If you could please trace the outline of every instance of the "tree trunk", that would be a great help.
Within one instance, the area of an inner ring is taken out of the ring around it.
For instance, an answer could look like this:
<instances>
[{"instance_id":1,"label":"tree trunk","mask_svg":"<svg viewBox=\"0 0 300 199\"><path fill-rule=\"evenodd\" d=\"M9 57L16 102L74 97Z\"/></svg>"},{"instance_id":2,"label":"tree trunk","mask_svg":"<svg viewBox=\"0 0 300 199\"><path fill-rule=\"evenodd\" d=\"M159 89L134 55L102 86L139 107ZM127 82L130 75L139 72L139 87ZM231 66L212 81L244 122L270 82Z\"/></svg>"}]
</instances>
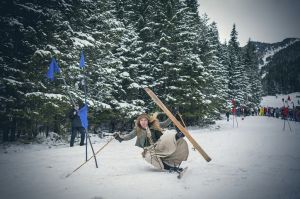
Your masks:
<instances>
[{"instance_id":1,"label":"tree trunk","mask_svg":"<svg viewBox=\"0 0 300 199\"><path fill-rule=\"evenodd\" d=\"M49 135L49 124L47 122L46 127L46 139Z\"/></svg>"},{"instance_id":2,"label":"tree trunk","mask_svg":"<svg viewBox=\"0 0 300 199\"><path fill-rule=\"evenodd\" d=\"M8 134L9 136L9 128L5 128L3 132L3 142L7 142L8 140L8 136L9 138Z\"/></svg>"},{"instance_id":3,"label":"tree trunk","mask_svg":"<svg viewBox=\"0 0 300 199\"><path fill-rule=\"evenodd\" d=\"M9 141L9 135L10 127L10 123L9 118L5 118L7 119L5 123L4 121L3 134L3 142L5 142Z\"/></svg>"},{"instance_id":4,"label":"tree trunk","mask_svg":"<svg viewBox=\"0 0 300 199\"><path fill-rule=\"evenodd\" d=\"M13 120L12 118L11 125L10 137L10 141L12 141L12 142L16 140L15 138L16 138L15 134L16 136L17 123L15 117Z\"/></svg>"}]
</instances>

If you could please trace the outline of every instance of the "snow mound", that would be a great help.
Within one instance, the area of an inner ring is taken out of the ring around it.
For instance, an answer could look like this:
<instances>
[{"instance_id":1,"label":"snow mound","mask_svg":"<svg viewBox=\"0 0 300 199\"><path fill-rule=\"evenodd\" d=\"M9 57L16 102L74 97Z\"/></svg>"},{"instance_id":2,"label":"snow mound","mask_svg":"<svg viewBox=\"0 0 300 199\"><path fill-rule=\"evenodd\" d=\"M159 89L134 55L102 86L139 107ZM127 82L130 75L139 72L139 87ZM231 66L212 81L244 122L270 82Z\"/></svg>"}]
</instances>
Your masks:
<instances>
[{"instance_id":1,"label":"snow mound","mask_svg":"<svg viewBox=\"0 0 300 199\"><path fill-rule=\"evenodd\" d=\"M300 92L293 92L295 93L285 94L278 94L274 96L264 96L260 104L260 106L265 107L274 107L274 108L278 107L282 107L283 105L282 99L284 99L285 103L285 107L288 104L292 109L294 103L294 106L300 106ZM290 98L290 100L288 100L288 95Z\"/></svg>"},{"instance_id":2,"label":"snow mound","mask_svg":"<svg viewBox=\"0 0 300 199\"><path fill-rule=\"evenodd\" d=\"M50 146L57 146L64 145L66 144L66 140L65 140L58 134L54 132L50 132L46 138L46 135L44 134L39 134L36 138L36 142L39 144Z\"/></svg>"}]
</instances>

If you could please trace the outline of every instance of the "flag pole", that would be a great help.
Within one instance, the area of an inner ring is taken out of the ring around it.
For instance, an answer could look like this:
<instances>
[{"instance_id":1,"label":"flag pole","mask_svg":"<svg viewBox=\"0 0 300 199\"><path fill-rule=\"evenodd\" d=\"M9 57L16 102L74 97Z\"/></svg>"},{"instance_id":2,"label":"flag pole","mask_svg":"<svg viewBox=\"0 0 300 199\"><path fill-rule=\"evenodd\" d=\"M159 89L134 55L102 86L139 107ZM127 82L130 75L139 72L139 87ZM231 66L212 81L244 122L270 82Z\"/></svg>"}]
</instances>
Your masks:
<instances>
[{"instance_id":1,"label":"flag pole","mask_svg":"<svg viewBox=\"0 0 300 199\"><path fill-rule=\"evenodd\" d=\"M49 78L52 82L54 79L54 74L57 73L61 73L61 77L63 81L65 86L66 86L67 92L72 103L75 108L75 103L71 95L67 85L63 74L62 73L61 69L60 69L58 64L55 58L53 57L52 56L52 60L47 73L47 78ZM89 139L89 140L92 150L96 165L97 169L98 167L98 166L94 150L92 146L92 144L90 138ZM85 78L84 88L85 90L85 104L87 107L87 102L86 81L86 76L84 76ZM88 130L89 129L85 128L86 138L86 161L88 161L87 154L87 144ZM81 60L80 60L80 69L82 65ZM84 58L83 60L83 65L84 67ZM83 57L83 53L82 51L82 55Z\"/></svg>"},{"instance_id":2,"label":"flag pole","mask_svg":"<svg viewBox=\"0 0 300 199\"><path fill-rule=\"evenodd\" d=\"M71 95L67 84L66 83L64 76L62 73L62 71L59 66L55 58L56 57L52 57L52 60L49 67L47 74L47 78L49 78L52 82L54 79L54 73L60 73L61 75L61 79L63 80L64 84L65 85L67 90L67 94L69 95L69 98L71 102L73 105L74 107L75 105L75 103Z\"/></svg>"},{"instance_id":3,"label":"flag pole","mask_svg":"<svg viewBox=\"0 0 300 199\"><path fill-rule=\"evenodd\" d=\"M283 130L285 130L285 127L286 121L289 126L291 133L292 131L290 124L288 120L289 110L288 111L289 104L288 106L288 101L286 101L287 106L285 106L284 98L282 98L283 106L283 120L284 118ZM287 108L287 112L286 110Z\"/></svg>"},{"instance_id":4,"label":"flag pole","mask_svg":"<svg viewBox=\"0 0 300 199\"><path fill-rule=\"evenodd\" d=\"M86 73L84 57L83 49L81 55L80 60L80 68L83 68L84 80L84 85L85 99L85 103L87 106L87 88ZM95 162L96 168L98 168L98 165L96 157L92 144L91 140L89 135L88 128L85 129L86 133L86 161L88 161L88 157L87 150L88 141L89 139L90 146L92 150L93 155Z\"/></svg>"},{"instance_id":5,"label":"flag pole","mask_svg":"<svg viewBox=\"0 0 300 199\"><path fill-rule=\"evenodd\" d=\"M236 126L238 127L237 115L236 111L237 113L236 106L236 102L234 98L232 98L231 102L232 100L232 107L233 105L232 111L233 125L233 129L234 127L234 120L236 120Z\"/></svg>"},{"instance_id":6,"label":"flag pole","mask_svg":"<svg viewBox=\"0 0 300 199\"><path fill-rule=\"evenodd\" d=\"M233 129L234 127L234 121L235 117L234 119L235 111L236 111L235 108L234 99L232 99L232 107L233 105L232 111L232 115L233 119L232 117L233 121Z\"/></svg>"},{"instance_id":7,"label":"flag pole","mask_svg":"<svg viewBox=\"0 0 300 199\"><path fill-rule=\"evenodd\" d=\"M236 118L237 128L238 126L237 116Z\"/></svg>"},{"instance_id":8,"label":"flag pole","mask_svg":"<svg viewBox=\"0 0 300 199\"><path fill-rule=\"evenodd\" d=\"M236 118L234 118L236 110L235 108L235 104L234 99L231 100L233 108L232 109L232 115L233 125L233 129L234 127L234 119Z\"/></svg>"}]
</instances>

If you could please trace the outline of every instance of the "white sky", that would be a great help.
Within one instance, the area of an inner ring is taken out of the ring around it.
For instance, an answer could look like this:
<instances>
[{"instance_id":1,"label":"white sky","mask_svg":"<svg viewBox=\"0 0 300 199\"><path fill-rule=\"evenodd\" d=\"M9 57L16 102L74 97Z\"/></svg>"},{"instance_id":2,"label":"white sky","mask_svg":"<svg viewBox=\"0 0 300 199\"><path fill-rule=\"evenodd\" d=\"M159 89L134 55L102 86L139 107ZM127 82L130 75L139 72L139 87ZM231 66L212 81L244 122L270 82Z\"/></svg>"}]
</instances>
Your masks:
<instances>
[{"instance_id":1,"label":"white sky","mask_svg":"<svg viewBox=\"0 0 300 199\"><path fill-rule=\"evenodd\" d=\"M199 13L202 14L206 13L211 20L209 22L216 21L218 28L221 42L224 42L225 38L228 41L230 37L230 33L235 22L238 33L238 36L241 46L244 46L250 37L254 41L258 41L270 43L279 42L286 38L296 37L300 39L300 0L198 0L199 4Z\"/></svg>"}]
</instances>

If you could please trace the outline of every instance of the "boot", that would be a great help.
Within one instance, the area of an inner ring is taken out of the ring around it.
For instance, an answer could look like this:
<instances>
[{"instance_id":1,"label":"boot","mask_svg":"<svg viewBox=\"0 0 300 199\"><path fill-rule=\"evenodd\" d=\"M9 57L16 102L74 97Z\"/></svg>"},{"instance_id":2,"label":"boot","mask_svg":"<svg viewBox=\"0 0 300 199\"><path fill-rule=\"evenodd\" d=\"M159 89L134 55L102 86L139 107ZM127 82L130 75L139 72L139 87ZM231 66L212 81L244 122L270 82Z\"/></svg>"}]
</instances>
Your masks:
<instances>
[{"instance_id":1,"label":"boot","mask_svg":"<svg viewBox=\"0 0 300 199\"><path fill-rule=\"evenodd\" d=\"M164 169L169 171L170 172L178 172L178 173L182 171L183 169L184 168L180 168L178 165L178 167L174 167L170 166L167 164L163 162L164 168Z\"/></svg>"}]
</instances>

